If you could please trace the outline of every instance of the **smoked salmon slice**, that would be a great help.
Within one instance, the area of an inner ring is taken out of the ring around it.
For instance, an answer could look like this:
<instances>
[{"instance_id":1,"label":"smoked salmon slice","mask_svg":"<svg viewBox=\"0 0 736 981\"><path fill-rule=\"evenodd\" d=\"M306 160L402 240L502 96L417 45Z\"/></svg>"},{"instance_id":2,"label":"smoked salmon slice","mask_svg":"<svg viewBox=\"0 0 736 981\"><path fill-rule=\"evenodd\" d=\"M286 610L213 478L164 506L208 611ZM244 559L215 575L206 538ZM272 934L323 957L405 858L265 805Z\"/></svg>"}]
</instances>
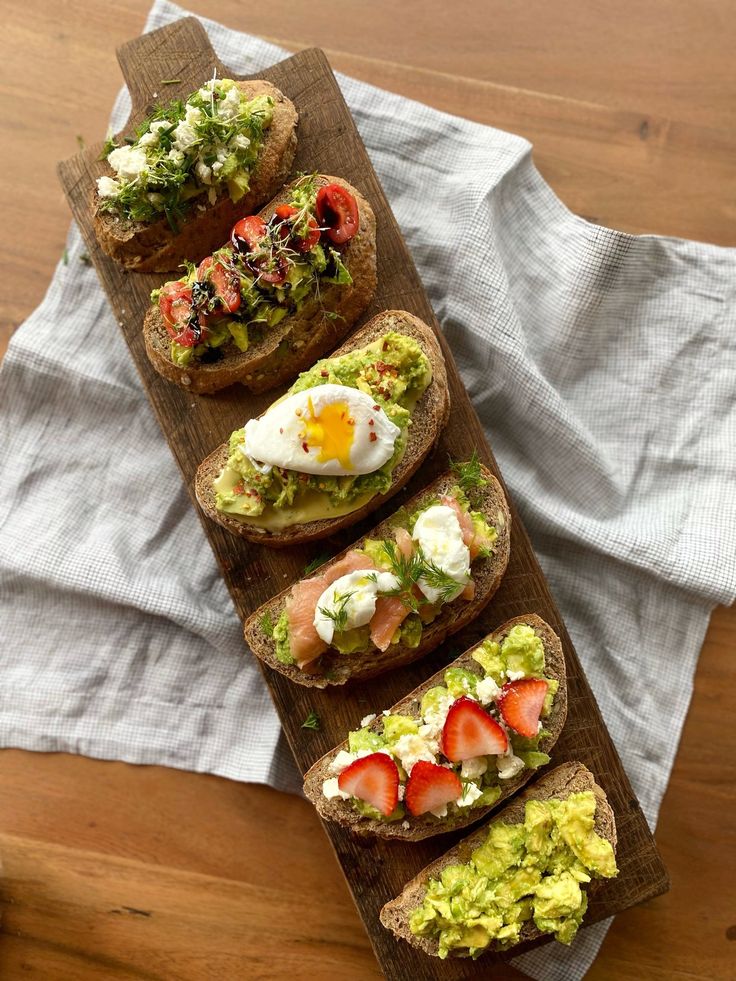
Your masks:
<instances>
[{"instance_id":1,"label":"smoked salmon slice","mask_svg":"<svg viewBox=\"0 0 736 981\"><path fill-rule=\"evenodd\" d=\"M464 511L459 504L456 499L448 495L444 495L440 498L441 503L451 508L455 513L458 519L463 537L463 541L469 549L471 561L476 558L479 553L481 548L485 543L482 536L477 536L470 514Z\"/></svg>"}]
</instances>

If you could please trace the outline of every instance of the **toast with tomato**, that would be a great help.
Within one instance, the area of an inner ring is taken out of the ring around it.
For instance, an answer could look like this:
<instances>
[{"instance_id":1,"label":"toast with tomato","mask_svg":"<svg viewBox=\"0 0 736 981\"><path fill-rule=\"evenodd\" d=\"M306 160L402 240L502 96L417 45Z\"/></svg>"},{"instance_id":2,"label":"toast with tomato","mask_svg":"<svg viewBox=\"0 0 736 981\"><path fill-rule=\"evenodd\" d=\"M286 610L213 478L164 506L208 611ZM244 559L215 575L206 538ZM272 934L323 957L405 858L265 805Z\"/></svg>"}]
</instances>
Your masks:
<instances>
[{"instance_id":1,"label":"toast with tomato","mask_svg":"<svg viewBox=\"0 0 736 981\"><path fill-rule=\"evenodd\" d=\"M390 708L365 717L347 739L316 762L305 775L304 792L323 818L348 827L355 834L416 841L473 824L525 784L539 768L550 762L549 754L563 728L567 712L565 659L559 637L545 621L531 613L508 621Z\"/></svg>"},{"instance_id":2,"label":"toast with tomato","mask_svg":"<svg viewBox=\"0 0 736 981\"><path fill-rule=\"evenodd\" d=\"M122 143L110 139L104 149L105 170L98 179L91 201L96 235L102 250L123 266L139 272L163 272L177 269L186 259L198 261L220 245L236 220L264 204L282 186L290 171L296 150L298 114L292 102L275 86L264 80L237 81L222 79L210 81L187 98L160 105Z\"/></svg>"},{"instance_id":3,"label":"toast with tomato","mask_svg":"<svg viewBox=\"0 0 736 981\"><path fill-rule=\"evenodd\" d=\"M339 343L371 301L376 285L375 217L369 204L359 191L340 178L323 175L303 176L285 186L265 208L234 223L228 242L197 265L188 264L187 274L155 291L143 327L147 354L158 373L192 392L206 395L238 382L255 392L266 391L286 381Z\"/></svg>"},{"instance_id":4,"label":"toast with tomato","mask_svg":"<svg viewBox=\"0 0 736 981\"><path fill-rule=\"evenodd\" d=\"M256 610L244 624L245 637L253 653L272 668L300 685L322 688L371 677L420 659L473 620L494 596L507 567L510 548L511 516L503 491L495 477L475 458L438 477L358 541ZM460 553L461 561L457 563L451 553Z\"/></svg>"}]
</instances>

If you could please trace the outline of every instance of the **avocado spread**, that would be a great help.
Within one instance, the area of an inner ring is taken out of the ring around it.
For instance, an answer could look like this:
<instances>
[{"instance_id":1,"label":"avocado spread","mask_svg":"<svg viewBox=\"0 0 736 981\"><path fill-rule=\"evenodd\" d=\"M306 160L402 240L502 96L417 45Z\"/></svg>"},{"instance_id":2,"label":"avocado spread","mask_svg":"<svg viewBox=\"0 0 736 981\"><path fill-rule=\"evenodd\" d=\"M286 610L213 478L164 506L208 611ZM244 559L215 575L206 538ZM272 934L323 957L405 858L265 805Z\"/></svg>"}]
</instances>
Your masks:
<instances>
[{"instance_id":1,"label":"avocado spread","mask_svg":"<svg viewBox=\"0 0 736 981\"><path fill-rule=\"evenodd\" d=\"M185 101L174 100L158 108L136 128L134 135L119 145L112 139L107 140L103 154L116 176L98 179L99 208L135 222L150 222L165 216L174 232L178 232L178 223L195 200L206 194L211 204L224 191L236 202L248 191L250 175L260 153L264 132L272 124L273 100L264 94L249 100L232 79L210 80Z\"/></svg>"},{"instance_id":2,"label":"avocado spread","mask_svg":"<svg viewBox=\"0 0 736 981\"><path fill-rule=\"evenodd\" d=\"M438 878L430 878L422 904L411 913L410 926L412 934L437 940L439 956L479 956L492 943L505 949L519 942L523 924L531 920L540 932L551 934L562 943L571 944L587 907L587 896L582 886L593 878L612 878L618 874L612 845L594 831L596 800L591 790L558 799L527 801L523 824L508 824L498 820L490 824L486 841L473 851L468 862L445 867Z\"/></svg>"},{"instance_id":3,"label":"avocado spread","mask_svg":"<svg viewBox=\"0 0 736 981\"><path fill-rule=\"evenodd\" d=\"M307 521L349 513L391 486L393 472L405 452L413 408L429 384L432 376L430 362L415 340L396 332L389 332L371 344L346 354L321 360L309 370L301 374L288 390L289 395L327 384L343 385L369 394L399 429L392 455L384 465L372 473L340 476L313 474L277 467L258 469L243 451L245 437L244 428L231 434L227 464L215 482L216 506L218 510L265 528L278 528Z\"/></svg>"},{"instance_id":4,"label":"avocado spread","mask_svg":"<svg viewBox=\"0 0 736 981\"><path fill-rule=\"evenodd\" d=\"M471 654L479 669L451 665L444 672L444 684L428 689L422 697L418 716L384 715L349 733L347 746L352 757L343 759L346 766L358 755L386 750L397 762L401 784L405 785L412 767L420 759L452 768L460 779L463 789L461 797L433 815L439 819L458 814L468 808L491 806L500 797L504 783L525 769L535 769L550 762L549 755L539 750L539 744L549 733L542 727L534 738L528 740L507 727L509 746L507 755L480 757L454 764L442 754L440 739L448 712L454 701L463 696L473 697L496 719L500 721L496 701L510 670L515 680L524 677L541 678L547 682L548 692L541 714L542 719L550 715L558 685L557 679L544 678L545 659L543 643L532 627L517 623L499 643L485 640ZM351 798L351 804L361 813L376 819L393 821L405 818L404 806L400 803L387 818L358 798ZM490 662L492 670L485 668Z\"/></svg>"}]
</instances>

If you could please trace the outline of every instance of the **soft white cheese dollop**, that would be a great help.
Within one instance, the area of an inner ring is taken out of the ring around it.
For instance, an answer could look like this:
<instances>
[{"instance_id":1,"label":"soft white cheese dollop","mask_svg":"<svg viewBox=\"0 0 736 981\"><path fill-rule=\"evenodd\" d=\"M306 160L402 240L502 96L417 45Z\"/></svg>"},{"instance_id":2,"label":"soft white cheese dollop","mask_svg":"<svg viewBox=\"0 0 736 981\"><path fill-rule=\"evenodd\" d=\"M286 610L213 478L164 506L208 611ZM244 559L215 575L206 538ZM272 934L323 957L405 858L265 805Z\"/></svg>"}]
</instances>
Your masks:
<instances>
[{"instance_id":1,"label":"soft white cheese dollop","mask_svg":"<svg viewBox=\"0 0 736 981\"><path fill-rule=\"evenodd\" d=\"M464 542L461 527L455 511L447 505L433 505L421 513L417 519L411 536L420 547L426 559L430 561L454 581L458 586L450 595L445 594L444 601L450 601L457 597L470 580L470 552ZM442 595L442 590L428 584L424 579L420 579L418 585L422 592L431 603L436 603Z\"/></svg>"},{"instance_id":2,"label":"soft white cheese dollop","mask_svg":"<svg viewBox=\"0 0 736 981\"><path fill-rule=\"evenodd\" d=\"M457 807L470 807L482 794L482 790L475 783L469 783L464 786L463 793L456 801Z\"/></svg>"},{"instance_id":3,"label":"soft white cheese dollop","mask_svg":"<svg viewBox=\"0 0 736 981\"><path fill-rule=\"evenodd\" d=\"M398 579L390 573L367 570L359 570L340 577L323 592L317 602L313 623L316 631L323 641L328 644L332 643L336 627L336 617L340 620L340 630L349 630L369 623L375 612L378 595L398 588Z\"/></svg>"},{"instance_id":4,"label":"soft white cheese dollop","mask_svg":"<svg viewBox=\"0 0 736 981\"><path fill-rule=\"evenodd\" d=\"M500 688L492 677L487 677L478 681L476 688L476 695L479 702L485 706L496 700L500 692Z\"/></svg>"},{"instance_id":5,"label":"soft white cheese dollop","mask_svg":"<svg viewBox=\"0 0 736 981\"><path fill-rule=\"evenodd\" d=\"M481 756L468 759L463 761L461 767L461 778L473 780L479 778L487 771L488 763L486 757Z\"/></svg>"},{"instance_id":6,"label":"soft white cheese dollop","mask_svg":"<svg viewBox=\"0 0 736 981\"><path fill-rule=\"evenodd\" d=\"M148 166L145 148L125 145L112 150L106 159L120 179L131 182L143 174Z\"/></svg>"},{"instance_id":7,"label":"soft white cheese dollop","mask_svg":"<svg viewBox=\"0 0 736 981\"><path fill-rule=\"evenodd\" d=\"M372 473L379 469L393 456L395 441L401 431L368 394L348 386L324 384L289 396L273 404L262 417L249 420L245 427L245 440L240 449L249 459L270 465L310 474L338 476Z\"/></svg>"},{"instance_id":8,"label":"soft white cheese dollop","mask_svg":"<svg viewBox=\"0 0 736 981\"><path fill-rule=\"evenodd\" d=\"M522 759L516 756L512 754L497 756L496 761L499 778L503 780L511 779L523 770L525 765Z\"/></svg>"},{"instance_id":9,"label":"soft white cheese dollop","mask_svg":"<svg viewBox=\"0 0 736 981\"><path fill-rule=\"evenodd\" d=\"M97 181L98 193L101 198L108 198L116 196L120 188L118 181L108 176L101 176Z\"/></svg>"},{"instance_id":10,"label":"soft white cheese dollop","mask_svg":"<svg viewBox=\"0 0 736 981\"><path fill-rule=\"evenodd\" d=\"M325 798L330 799L337 797L344 799L348 799L351 795L341 790L338 783L338 777L334 777L323 781L322 791Z\"/></svg>"}]
</instances>

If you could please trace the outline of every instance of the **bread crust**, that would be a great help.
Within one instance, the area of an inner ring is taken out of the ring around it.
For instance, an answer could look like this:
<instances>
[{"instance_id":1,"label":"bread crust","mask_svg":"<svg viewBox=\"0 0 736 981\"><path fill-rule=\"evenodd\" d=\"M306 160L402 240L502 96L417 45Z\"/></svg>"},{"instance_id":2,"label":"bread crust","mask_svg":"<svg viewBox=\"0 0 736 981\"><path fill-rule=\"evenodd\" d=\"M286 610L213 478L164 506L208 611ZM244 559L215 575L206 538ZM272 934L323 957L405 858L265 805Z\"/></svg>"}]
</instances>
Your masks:
<instances>
[{"instance_id":1,"label":"bread crust","mask_svg":"<svg viewBox=\"0 0 736 981\"><path fill-rule=\"evenodd\" d=\"M440 821L428 814L417 817L406 816L410 827L405 829L402 822L388 822L362 817L347 801L340 798L326 799L322 792L323 781L334 775L329 770L329 765L337 752L349 748L347 739L318 760L305 775L304 791L323 819L337 822L359 835L372 835L386 839L414 841L456 830L475 823L511 796L531 778L536 771L526 768L514 778L502 782L502 794L493 805L485 808L471 808ZM539 742L540 751L548 752L557 740L564 726L567 713L567 697L565 659L560 640L550 626L535 614L527 614L509 620L487 636L496 641L502 640L512 627L521 623L530 625L542 639L545 651L545 675L560 682L550 716L544 720L544 726L551 734ZM470 655L479 644L475 644L458 658L444 667L390 708L391 714L419 715L422 695L430 688L444 684L444 672L450 667L480 668ZM380 714L368 727L380 731L381 719Z\"/></svg>"},{"instance_id":2,"label":"bread crust","mask_svg":"<svg viewBox=\"0 0 736 981\"><path fill-rule=\"evenodd\" d=\"M386 493L376 495L361 507L346 515L297 524L276 532L269 532L216 510L213 482L226 464L228 453L228 442L223 443L206 458L198 469L195 478L195 492L199 505L207 516L233 533L275 549L321 539L355 523L378 508L408 482L437 441L449 417L450 405L445 363L438 341L433 331L419 319L406 311L384 311L369 321L330 355L336 357L369 344L388 331L396 331L413 338L419 343L432 364L433 380L415 406L404 456L394 470L392 485Z\"/></svg>"},{"instance_id":3,"label":"bread crust","mask_svg":"<svg viewBox=\"0 0 736 981\"><path fill-rule=\"evenodd\" d=\"M545 800L554 797L564 799L575 793L591 790L596 798L595 831L610 842L615 852L617 841L615 818L604 791L595 781L592 773L581 762L567 762L548 772L493 817L420 872L406 885L399 896L385 905L380 912L381 924L395 935L431 956L438 956L438 941L431 939L414 936L409 929L410 913L423 902L428 880L437 877L445 867L468 861L473 850L484 842L490 825L498 819L515 825L524 821L524 808L528 800ZM522 945L544 936L553 939L548 935L542 933L529 921L522 926L520 943L506 949L517 954ZM585 888L589 898L606 883L604 879L593 879ZM498 945L490 944L488 951L499 951Z\"/></svg>"},{"instance_id":4,"label":"bread crust","mask_svg":"<svg viewBox=\"0 0 736 981\"><path fill-rule=\"evenodd\" d=\"M476 589L473 601L459 599L445 606L440 616L432 623L424 626L420 643L415 649L400 644L392 645L384 653L372 646L368 652L343 655L333 649L323 654L320 673L307 673L296 665L286 665L276 658L274 641L263 632L260 620L268 613L275 624L281 615L292 588L288 587L259 608L245 621L244 634L252 652L273 669L302 686L324 688L359 679L364 680L423 657L475 618L490 600L500 584L509 560L511 514L501 486L487 468L481 467L487 485L473 492L472 507L484 513L497 530L498 536L493 554L487 558L475 558L471 570ZM403 504L402 508L411 513L420 508L422 500L449 492L458 479L448 471ZM341 560L348 552L361 546L366 538L380 539L392 538L392 515L326 563L324 569Z\"/></svg>"},{"instance_id":5,"label":"bread crust","mask_svg":"<svg viewBox=\"0 0 736 981\"><path fill-rule=\"evenodd\" d=\"M95 186L91 201L95 233L102 250L114 260L129 269L141 272L163 272L175 270L187 259L196 262L213 252L227 237L232 226L240 217L251 213L274 194L287 178L293 162L297 144L296 130L298 115L294 104L275 86L264 80L248 80L235 83L249 99L268 94L274 101L271 126L265 131L262 147L251 174L249 191L237 202L233 202L226 191L220 194L213 205L206 204L204 212L192 207L182 220L177 234L172 230L164 217L154 222L135 222L100 209L100 199Z\"/></svg>"},{"instance_id":6,"label":"bread crust","mask_svg":"<svg viewBox=\"0 0 736 981\"><path fill-rule=\"evenodd\" d=\"M235 350L227 353L223 360L210 364L195 364L181 368L170 359L170 339L158 306L150 306L144 321L143 328L146 351L155 369L165 378L196 394L210 394L235 383L241 383L254 392L263 392L278 386L309 366L340 342L370 303L377 285L376 262L376 222L371 206L359 191L343 179L327 175L317 175L317 186L336 183L344 187L356 198L360 217L360 229L341 251L341 259L353 278L353 285L324 284L320 292L320 301L308 299L301 309L270 328L244 352ZM258 214L267 222L278 205L287 202L295 181L284 187ZM340 314L334 318L327 316L325 312Z\"/></svg>"}]
</instances>

